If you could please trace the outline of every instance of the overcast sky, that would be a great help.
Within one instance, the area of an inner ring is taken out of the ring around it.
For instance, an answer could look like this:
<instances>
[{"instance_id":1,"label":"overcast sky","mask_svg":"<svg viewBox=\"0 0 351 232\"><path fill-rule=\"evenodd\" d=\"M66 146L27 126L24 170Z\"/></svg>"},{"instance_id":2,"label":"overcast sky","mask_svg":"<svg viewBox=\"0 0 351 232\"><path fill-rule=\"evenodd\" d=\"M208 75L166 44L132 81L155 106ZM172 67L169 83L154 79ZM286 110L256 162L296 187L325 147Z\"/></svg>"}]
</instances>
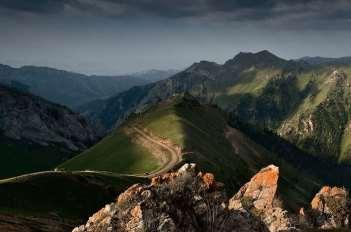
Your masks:
<instances>
[{"instance_id":1,"label":"overcast sky","mask_svg":"<svg viewBox=\"0 0 351 232\"><path fill-rule=\"evenodd\" d=\"M0 0L0 62L14 66L27 65L48 66L90 74L119 74L152 69L180 69L186 67L199 60L209 60L222 63L240 51L257 51L266 49L284 58L295 58L305 56L326 56L330 57L351 56L351 0L345 0L32 0Z\"/></svg>"}]
</instances>

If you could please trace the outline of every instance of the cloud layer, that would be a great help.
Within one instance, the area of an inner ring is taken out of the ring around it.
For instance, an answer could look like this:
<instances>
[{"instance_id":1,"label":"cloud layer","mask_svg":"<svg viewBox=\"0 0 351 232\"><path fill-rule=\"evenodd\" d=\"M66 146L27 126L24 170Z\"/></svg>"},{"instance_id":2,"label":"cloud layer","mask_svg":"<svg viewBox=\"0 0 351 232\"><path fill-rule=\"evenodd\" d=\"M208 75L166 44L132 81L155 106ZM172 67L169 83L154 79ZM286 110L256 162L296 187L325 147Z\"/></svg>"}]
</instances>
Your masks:
<instances>
[{"instance_id":1,"label":"cloud layer","mask_svg":"<svg viewBox=\"0 0 351 232\"><path fill-rule=\"evenodd\" d=\"M257 51L267 49L285 58L296 58L304 56L349 56L351 52L349 44L351 37L351 0L31 0L0 0L0 27L3 32L0 37L0 62L16 66L30 64L51 66L86 73L113 74L140 71L151 68L163 69L174 68L181 69L198 60L212 60L220 63L232 57L239 51Z\"/></svg>"},{"instance_id":2,"label":"cloud layer","mask_svg":"<svg viewBox=\"0 0 351 232\"><path fill-rule=\"evenodd\" d=\"M100 16L117 17L142 17L146 16L176 19L180 19L184 18L198 20L232 21L241 22L267 22L274 25L281 25L291 27L319 27L329 25L334 26L338 28L349 27L351 20L351 2L347 0L258 0L174 0L170 1L166 0L38 0L34 1L22 0L0 0L0 8L37 14L58 14L63 12L68 9Z\"/></svg>"}]
</instances>

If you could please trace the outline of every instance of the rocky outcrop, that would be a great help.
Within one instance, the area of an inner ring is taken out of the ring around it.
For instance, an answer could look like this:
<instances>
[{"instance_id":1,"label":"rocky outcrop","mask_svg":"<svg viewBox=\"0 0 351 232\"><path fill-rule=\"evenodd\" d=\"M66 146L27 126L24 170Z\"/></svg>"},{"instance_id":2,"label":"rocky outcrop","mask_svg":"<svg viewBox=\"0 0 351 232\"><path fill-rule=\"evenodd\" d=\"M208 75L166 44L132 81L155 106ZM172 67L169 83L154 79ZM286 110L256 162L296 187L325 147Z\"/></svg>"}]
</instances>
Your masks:
<instances>
[{"instance_id":1,"label":"rocky outcrop","mask_svg":"<svg viewBox=\"0 0 351 232\"><path fill-rule=\"evenodd\" d=\"M259 172L231 198L227 198L222 183L216 181L214 176L210 173L195 172L195 164L185 164L176 172L154 177L149 185L135 184L118 196L116 202L107 205L91 217L86 224L75 228L72 232L96 232L115 231L122 232L163 231L167 232L178 231L189 231L193 232L202 231L264 232L293 231L305 231L312 228L321 229L327 229L349 226L350 206L347 190L337 188L324 187L311 202L311 209L305 210L301 208L299 216L290 214L283 209L277 193L279 174L279 168L273 165L264 168Z\"/></svg>"},{"instance_id":2,"label":"rocky outcrop","mask_svg":"<svg viewBox=\"0 0 351 232\"><path fill-rule=\"evenodd\" d=\"M323 229L346 228L351 228L350 222L351 210L351 203L348 191L342 188L325 186L319 191L313 199L311 203L311 209L307 210L301 209L300 212L300 216L301 224L303 224L307 227L314 227Z\"/></svg>"},{"instance_id":3,"label":"rocky outcrop","mask_svg":"<svg viewBox=\"0 0 351 232\"><path fill-rule=\"evenodd\" d=\"M234 197L229 200L229 209L241 210L245 210L250 212L260 218L266 225L270 231L293 231L296 229L293 222L292 218L288 217L288 213L279 206L278 207L279 200L277 197L277 192L279 173L279 168L273 165L264 168L251 179L248 183L244 185Z\"/></svg>"},{"instance_id":4,"label":"rocky outcrop","mask_svg":"<svg viewBox=\"0 0 351 232\"><path fill-rule=\"evenodd\" d=\"M6 87L0 85L0 135L4 136L10 139L25 141L43 146L54 146L58 145L72 151L82 150L97 140L97 138L93 130L87 123L84 118L65 107L47 101L39 97L30 94Z\"/></svg>"}]
</instances>

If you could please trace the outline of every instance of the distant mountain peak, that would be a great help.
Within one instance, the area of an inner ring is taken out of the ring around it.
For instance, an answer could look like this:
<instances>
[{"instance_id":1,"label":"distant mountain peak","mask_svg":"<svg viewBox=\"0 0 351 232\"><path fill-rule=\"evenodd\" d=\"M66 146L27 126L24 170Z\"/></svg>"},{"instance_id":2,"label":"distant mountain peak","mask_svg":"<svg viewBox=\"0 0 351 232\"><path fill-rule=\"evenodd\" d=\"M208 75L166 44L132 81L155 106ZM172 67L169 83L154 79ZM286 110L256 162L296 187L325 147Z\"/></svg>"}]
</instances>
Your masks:
<instances>
[{"instance_id":1,"label":"distant mountain peak","mask_svg":"<svg viewBox=\"0 0 351 232\"><path fill-rule=\"evenodd\" d=\"M228 60L225 64L225 66L242 67L246 67L255 66L262 67L275 65L279 66L285 63L287 61L266 50L263 50L256 53L248 52L241 52L236 55L233 59Z\"/></svg>"},{"instance_id":2,"label":"distant mountain peak","mask_svg":"<svg viewBox=\"0 0 351 232\"><path fill-rule=\"evenodd\" d=\"M219 73L217 72L221 69L221 65L214 62L208 61L202 60L204 61L197 62L192 65L187 69L186 68L185 72L192 73L198 73L202 75L206 76L209 78L215 78L213 77Z\"/></svg>"}]
</instances>

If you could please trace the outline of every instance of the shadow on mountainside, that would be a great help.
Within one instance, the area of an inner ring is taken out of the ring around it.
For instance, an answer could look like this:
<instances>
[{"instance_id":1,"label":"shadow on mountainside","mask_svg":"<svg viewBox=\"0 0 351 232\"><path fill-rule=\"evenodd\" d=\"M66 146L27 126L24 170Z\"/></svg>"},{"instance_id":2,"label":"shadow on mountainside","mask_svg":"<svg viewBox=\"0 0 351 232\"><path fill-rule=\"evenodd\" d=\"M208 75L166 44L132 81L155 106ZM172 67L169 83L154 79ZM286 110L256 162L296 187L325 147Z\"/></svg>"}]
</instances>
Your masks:
<instances>
[{"instance_id":1,"label":"shadow on mountainside","mask_svg":"<svg viewBox=\"0 0 351 232\"><path fill-rule=\"evenodd\" d=\"M250 177L263 167L273 163L281 168L281 176L278 190L282 200L287 203L287 208L295 211L300 207L308 205L313 195L320 187L317 179L302 172L284 160L263 147L257 144L242 133L227 137L228 126L225 115L220 110L215 107L201 105L196 100L189 96L185 96L184 99L175 105L176 115L180 118L182 129L184 135L183 142L183 162L192 162L197 164L200 170L213 173L219 181L223 182L229 195L236 193L240 187L248 181ZM238 147L233 146L233 141L239 141Z\"/></svg>"}]
</instances>

